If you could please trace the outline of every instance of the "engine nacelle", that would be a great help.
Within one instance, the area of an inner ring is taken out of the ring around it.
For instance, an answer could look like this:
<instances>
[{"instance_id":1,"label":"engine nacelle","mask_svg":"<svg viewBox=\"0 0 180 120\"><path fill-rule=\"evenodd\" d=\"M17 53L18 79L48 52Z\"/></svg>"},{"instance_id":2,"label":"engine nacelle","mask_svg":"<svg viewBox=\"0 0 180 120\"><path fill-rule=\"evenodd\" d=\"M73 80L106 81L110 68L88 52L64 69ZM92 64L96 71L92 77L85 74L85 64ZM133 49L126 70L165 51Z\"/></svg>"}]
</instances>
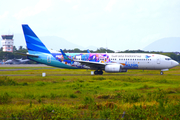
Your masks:
<instances>
[{"instance_id":1,"label":"engine nacelle","mask_svg":"<svg viewBox=\"0 0 180 120\"><path fill-rule=\"evenodd\" d=\"M111 65L106 65L105 68L105 72L117 73L118 72L127 72L127 69L122 69L121 65L119 64L113 64Z\"/></svg>"},{"instance_id":2,"label":"engine nacelle","mask_svg":"<svg viewBox=\"0 0 180 120\"><path fill-rule=\"evenodd\" d=\"M113 65L106 65L105 68L105 72L120 72L121 69L121 65L120 64L117 64Z\"/></svg>"}]
</instances>

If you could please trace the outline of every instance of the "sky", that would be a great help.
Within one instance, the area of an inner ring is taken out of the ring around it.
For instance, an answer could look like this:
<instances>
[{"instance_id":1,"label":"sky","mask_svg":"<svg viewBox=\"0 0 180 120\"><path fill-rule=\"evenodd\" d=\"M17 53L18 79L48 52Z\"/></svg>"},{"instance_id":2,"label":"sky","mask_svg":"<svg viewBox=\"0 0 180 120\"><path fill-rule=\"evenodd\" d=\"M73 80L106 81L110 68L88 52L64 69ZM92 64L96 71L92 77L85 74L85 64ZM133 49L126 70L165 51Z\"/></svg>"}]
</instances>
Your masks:
<instances>
[{"instance_id":1,"label":"sky","mask_svg":"<svg viewBox=\"0 0 180 120\"><path fill-rule=\"evenodd\" d=\"M120 51L129 49L131 50L142 49L151 43L157 40L162 38L173 37L180 37L180 0L0 0L0 34L22 34L22 29L21 24L28 24L36 34L38 36L57 36L65 39L70 42L77 44L81 46L87 47L92 45L98 47L107 47L113 50L120 50ZM53 40L48 41L53 43ZM56 43L54 46L58 46Z\"/></svg>"}]
</instances>

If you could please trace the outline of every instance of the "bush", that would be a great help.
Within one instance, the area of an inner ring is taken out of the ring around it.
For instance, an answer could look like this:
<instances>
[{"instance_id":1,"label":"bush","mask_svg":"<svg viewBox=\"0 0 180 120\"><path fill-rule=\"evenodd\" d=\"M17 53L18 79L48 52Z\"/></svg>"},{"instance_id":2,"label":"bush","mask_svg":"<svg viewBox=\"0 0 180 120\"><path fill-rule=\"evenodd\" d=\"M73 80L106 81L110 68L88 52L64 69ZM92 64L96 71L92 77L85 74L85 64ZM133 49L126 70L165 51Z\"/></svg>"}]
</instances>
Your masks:
<instances>
[{"instance_id":1,"label":"bush","mask_svg":"<svg viewBox=\"0 0 180 120\"><path fill-rule=\"evenodd\" d=\"M37 86L44 86L45 84L45 82L43 82L39 81L35 83Z\"/></svg>"},{"instance_id":2,"label":"bush","mask_svg":"<svg viewBox=\"0 0 180 120\"><path fill-rule=\"evenodd\" d=\"M96 80L106 80L106 78L102 77L94 77L91 79Z\"/></svg>"},{"instance_id":3,"label":"bush","mask_svg":"<svg viewBox=\"0 0 180 120\"><path fill-rule=\"evenodd\" d=\"M15 81L14 81L6 76L2 76L1 78L0 76L0 86L1 86L5 85L3 86L13 85L14 86L19 84Z\"/></svg>"},{"instance_id":4,"label":"bush","mask_svg":"<svg viewBox=\"0 0 180 120\"><path fill-rule=\"evenodd\" d=\"M84 103L85 105L94 103L94 99L93 99L90 97L85 97L84 99Z\"/></svg>"},{"instance_id":5,"label":"bush","mask_svg":"<svg viewBox=\"0 0 180 120\"><path fill-rule=\"evenodd\" d=\"M69 97L72 98L76 98L78 97L74 94L70 94Z\"/></svg>"},{"instance_id":6,"label":"bush","mask_svg":"<svg viewBox=\"0 0 180 120\"><path fill-rule=\"evenodd\" d=\"M0 104L5 104L11 102L11 98L8 93L3 93L5 94L0 95Z\"/></svg>"}]
</instances>

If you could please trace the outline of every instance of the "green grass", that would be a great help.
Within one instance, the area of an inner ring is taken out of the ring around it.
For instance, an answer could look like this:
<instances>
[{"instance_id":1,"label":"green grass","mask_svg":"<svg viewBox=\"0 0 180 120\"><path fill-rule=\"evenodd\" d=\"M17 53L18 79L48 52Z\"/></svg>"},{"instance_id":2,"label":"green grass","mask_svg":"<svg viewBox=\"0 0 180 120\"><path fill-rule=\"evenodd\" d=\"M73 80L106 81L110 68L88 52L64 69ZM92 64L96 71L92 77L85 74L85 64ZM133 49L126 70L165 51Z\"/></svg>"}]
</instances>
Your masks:
<instances>
[{"instance_id":1,"label":"green grass","mask_svg":"<svg viewBox=\"0 0 180 120\"><path fill-rule=\"evenodd\" d=\"M167 71L164 75L160 75L160 71L154 71L130 70L126 73L104 73L104 75L90 75L91 70L78 70L56 69L48 69L37 67L32 69L13 71L0 71L0 81L0 118L5 119L66 119L64 118L73 119L122 119L122 115L126 119L178 119L180 115L180 68L179 66ZM42 77L42 72L46 72L46 77ZM10 69L17 69L14 67Z\"/></svg>"}]
</instances>

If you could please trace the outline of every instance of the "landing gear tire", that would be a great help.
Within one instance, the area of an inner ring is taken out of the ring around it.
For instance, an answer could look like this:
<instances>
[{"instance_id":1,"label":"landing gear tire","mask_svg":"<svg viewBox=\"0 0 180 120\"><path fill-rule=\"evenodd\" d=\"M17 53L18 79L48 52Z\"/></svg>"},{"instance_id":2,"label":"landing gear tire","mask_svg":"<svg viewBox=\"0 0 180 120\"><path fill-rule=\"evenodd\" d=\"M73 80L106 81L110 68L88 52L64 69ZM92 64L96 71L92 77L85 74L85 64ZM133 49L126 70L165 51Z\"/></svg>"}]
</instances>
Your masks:
<instances>
[{"instance_id":1,"label":"landing gear tire","mask_svg":"<svg viewBox=\"0 0 180 120\"><path fill-rule=\"evenodd\" d=\"M93 74L98 75L98 71L97 70L93 72L95 73Z\"/></svg>"},{"instance_id":2,"label":"landing gear tire","mask_svg":"<svg viewBox=\"0 0 180 120\"><path fill-rule=\"evenodd\" d=\"M162 70L160 73L162 76L164 74Z\"/></svg>"},{"instance_id":3,"label":"landing gear tire","mask_svg":"<svg viewBox=\"0 0 180 120\"><path fill-rule=\"evenodd\" d=\"M94 74L97 75L102 75L103 73L103 71L101 70L98 71L97 69L95 72L94 70Z\"/></svg>"}]
</instances>

